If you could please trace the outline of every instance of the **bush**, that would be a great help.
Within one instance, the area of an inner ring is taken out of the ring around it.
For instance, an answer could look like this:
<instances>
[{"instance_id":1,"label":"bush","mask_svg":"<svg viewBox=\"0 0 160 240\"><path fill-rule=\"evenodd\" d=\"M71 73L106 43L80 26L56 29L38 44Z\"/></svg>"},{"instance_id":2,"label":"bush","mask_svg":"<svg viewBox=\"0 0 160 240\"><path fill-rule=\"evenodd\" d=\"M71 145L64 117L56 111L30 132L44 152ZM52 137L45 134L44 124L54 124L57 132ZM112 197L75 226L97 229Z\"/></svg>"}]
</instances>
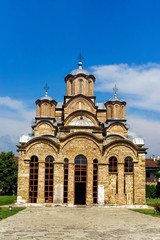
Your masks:
<instances>
[{"instance_id":1,"label":"bush","mask_svg":"<svg viewBox=\"0 0 160 240\"><path fill-rule=\"evenodd\" d=\"M146 185L146 198L156 198L157 196L157 187L154 185Z\"/></svg>"}]
</instances>

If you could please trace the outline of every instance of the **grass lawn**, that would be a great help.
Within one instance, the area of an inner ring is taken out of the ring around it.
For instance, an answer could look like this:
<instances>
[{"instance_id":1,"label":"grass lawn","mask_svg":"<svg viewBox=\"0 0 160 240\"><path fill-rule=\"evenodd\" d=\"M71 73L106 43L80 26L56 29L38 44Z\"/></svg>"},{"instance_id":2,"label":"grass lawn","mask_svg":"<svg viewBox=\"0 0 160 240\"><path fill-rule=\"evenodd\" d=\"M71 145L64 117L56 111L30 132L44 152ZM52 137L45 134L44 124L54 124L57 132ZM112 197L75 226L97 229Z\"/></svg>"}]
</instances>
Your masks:
<instances>
[{"instance_id":1,"label":"grass lawn","mask_svg":"<svg viewBox=\"0 0 160 240\"><path fill-rule=\"evenodd\" d=\"M132 211L138 212L143 214L150 215L151 216L160 218L160 213L159 213L156 215L154 215L154 209L129 209Z\"/></svg>"},{"instance_id":2,"label":"grass lawn","mask_svg":"<svg viewBox=\"0 0 160 240\"><path fill-rule=\"evenodd\" d=\"M160 199L158 199L146 198L147 205L150 206L154 206L154 204L158 202L159 203L160 203Z\"/></svg>"},{"instance_id":3,"label":"grass lawn","mask_svg":"<svg viewBox=\"0 0 160 240\"><path fill-rule=\"evenodd\" d=\"M14 200L18 199L17 198L17 196L0 196L0 206L5 205L12 204Z\"/></svg>"},{"instance_id":4,"label":"grass lawn","mask_svg":"<svg viewBox=\"0 0 160 240\"><path fill-rule=\"evenodd\" d=\"M26 209L23 207L24 208L20 207L14 207L13 206L12 211L11 210L10 212L8 207L3 207L1 208L0 209L0 222L3 218L4 219L17 213L20 211Z\"/></svg>"}]
</instances>

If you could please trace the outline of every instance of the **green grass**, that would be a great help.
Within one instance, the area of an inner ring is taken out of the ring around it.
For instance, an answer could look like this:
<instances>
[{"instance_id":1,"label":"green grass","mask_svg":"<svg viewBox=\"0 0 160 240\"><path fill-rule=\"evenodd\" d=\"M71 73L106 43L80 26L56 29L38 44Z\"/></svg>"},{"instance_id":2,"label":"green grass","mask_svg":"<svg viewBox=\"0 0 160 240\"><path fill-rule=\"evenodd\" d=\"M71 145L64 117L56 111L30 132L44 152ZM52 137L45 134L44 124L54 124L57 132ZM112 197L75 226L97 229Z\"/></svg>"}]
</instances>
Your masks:
<instances>
[{"instance_id":1,"label":"green grass","mask_svg":"<svg viewBox=\"0 0 160 240\"><path fill-rule=\"evenodd\" d=\"M154 206L154 204L158 202L159 203L160 203L160 199L158 199L146 198L147 205L150 206Z\"/></svg>"},{"instance_id":2,"label":"green grass","mask_svg":"<svg viewBox=\"0 0 160 240\"><path fill-rule=\"evenodd\" d=\"M26 208L18 207L13 207L11 212L10 210L9 212L9 208L7 207L3 207L1 208L0 209L0 222L3 218L4 219L13 215L19 212L20 211L24 210Z\"/></svg>"},{"instance_id":3,"label":"green grass","mask_svg":"<svg viewBox=\"0 0 160 240\"><path fill-rule=\"evenodd\" d=\"M14 200L18 199L17 198L17 196L0 196L0 206L5 205L12 204Z\"/></svg>"},{"instance_id":4,"label":"green grass","mask_svg":"<svg viewBox=\"0 0 160 240\"><path fill-rule=\"evenodd\" d=\"M129 209L132 211L138 212L143 214L150 215L151 216L160 218L160 213L159 213L156 215L154 215L154 209Z\"/></svg>"}]
</instances>

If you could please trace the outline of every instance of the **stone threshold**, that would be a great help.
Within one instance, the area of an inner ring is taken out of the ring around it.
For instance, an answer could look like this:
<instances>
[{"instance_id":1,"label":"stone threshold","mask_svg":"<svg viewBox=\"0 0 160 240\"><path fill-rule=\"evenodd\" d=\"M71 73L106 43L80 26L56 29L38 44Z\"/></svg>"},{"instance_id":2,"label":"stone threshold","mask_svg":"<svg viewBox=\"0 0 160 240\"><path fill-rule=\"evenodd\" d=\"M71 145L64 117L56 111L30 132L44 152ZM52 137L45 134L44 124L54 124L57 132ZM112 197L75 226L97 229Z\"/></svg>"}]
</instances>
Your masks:
<instances>
[{"instance_id":1,"label":"stone threshold","mask_svg":"<svg viewBox=\"0 0 160 240\"><path fill-rule=\"evenodd\" d=\"M137 209L147 209L148 207L148 205L126 205L110 204L98 204L82 205L66 204L47 203L15 203L14 205L21 207L64 207L81 208L90 208L92 207L97 208L95 207L102 208L120 208Z\"/></svg>"}]
</instances>

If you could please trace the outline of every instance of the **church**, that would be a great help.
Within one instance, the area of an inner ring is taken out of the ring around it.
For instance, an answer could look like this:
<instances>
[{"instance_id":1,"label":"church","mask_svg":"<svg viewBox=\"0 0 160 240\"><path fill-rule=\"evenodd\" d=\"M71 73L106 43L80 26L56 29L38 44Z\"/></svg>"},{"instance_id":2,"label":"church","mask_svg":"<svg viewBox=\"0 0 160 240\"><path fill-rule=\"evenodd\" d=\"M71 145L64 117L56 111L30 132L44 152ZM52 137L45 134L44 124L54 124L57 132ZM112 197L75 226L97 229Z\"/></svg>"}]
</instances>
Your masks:
<instances>
[{"instance_id":1,"label":"church","mask_svg":"<svg viewBox=\"0 0 160 240\"><path fill-rule=\"evenodd\" d=\"M103 103L96 102L96 98L94 92L95 77L86 70L82 68L82 61L80 61L77 68L65 77L66 89L66 94L63 102L58 102L48 95L47 85L45 95L36 101L36 115L31 127L33 130L32 134L25 135L21 135L18 147L19 158L18 167L18 183L17 204L26 204L26 206L36 205L40 205L44 206L48 204L55 205L65 205L69 206L80 205L145 205L145 157L146 151L143 138L134 138L129 135L127 121L125 116L126 102L117 97L117 88L115 85L113 97Z\"/></svg>"}]
</instances>

